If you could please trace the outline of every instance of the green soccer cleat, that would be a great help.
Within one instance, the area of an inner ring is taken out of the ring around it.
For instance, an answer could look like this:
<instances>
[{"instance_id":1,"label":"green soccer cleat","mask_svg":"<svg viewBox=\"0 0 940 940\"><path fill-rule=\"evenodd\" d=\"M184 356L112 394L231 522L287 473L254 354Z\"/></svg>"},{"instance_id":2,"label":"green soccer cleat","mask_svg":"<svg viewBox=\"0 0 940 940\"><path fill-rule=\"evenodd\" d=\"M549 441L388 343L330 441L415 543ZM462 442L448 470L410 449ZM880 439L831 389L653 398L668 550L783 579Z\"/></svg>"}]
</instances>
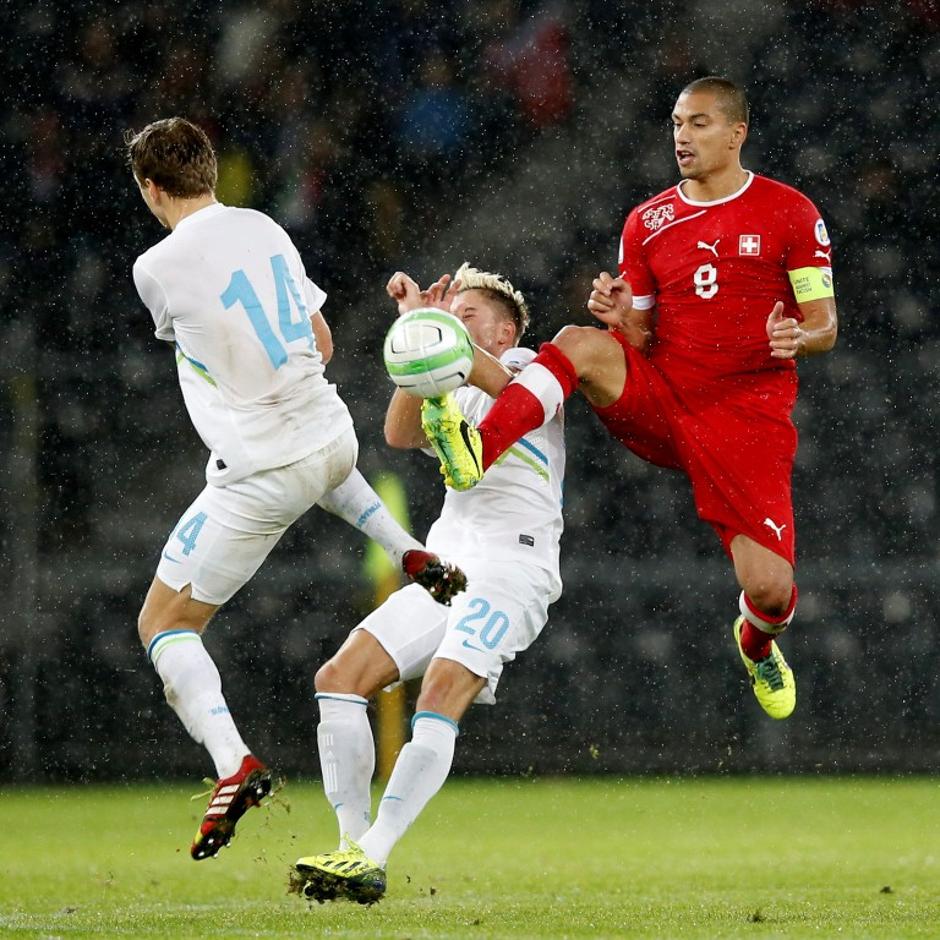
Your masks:
<instances>
[{"instance_id":1,"label":"green soccer cleat","mask_svg":"<svg viewBox=\"0 0 940 940\"><path fill-rule=\"evenodd\" d=\"M301 858L295 863L291 878L291 889L321 903L343 898L362 904L374 904L382 898L386 889L386 875L383 868L365 855L362 849L349 840L346 848L323 854Z\"/></svg>"},{"instance_id":2,"label":"green soccer cleat","mask_svg":"<svg viewBox=\"0 0 940 940\"><path fill-rule=\"evenodd\" d=\"M771 644L771 654L758 662L750 659L743 650L741 643L741 633L745 618L741 615L734 621L733 631L740 655L749 675L754 693L761 706L769 716L775 719L785 719L793 712L796 702L796 684L794 675L775 641Z\"/></svg>"},{"instance_id":3,"label":"green soccer cleat","mask_svg":"<svg viewBox=\"0 0 940 940\"><path fill-rule=\"evenodd\" d=\"M422 429L441 462L441 471L447 486L459 491L468 490L478 483L483 474L482 459L482 442L478 430L466 421L451 393L443 396L424 399L421 410Z\"/></svg>"}]
</instances>

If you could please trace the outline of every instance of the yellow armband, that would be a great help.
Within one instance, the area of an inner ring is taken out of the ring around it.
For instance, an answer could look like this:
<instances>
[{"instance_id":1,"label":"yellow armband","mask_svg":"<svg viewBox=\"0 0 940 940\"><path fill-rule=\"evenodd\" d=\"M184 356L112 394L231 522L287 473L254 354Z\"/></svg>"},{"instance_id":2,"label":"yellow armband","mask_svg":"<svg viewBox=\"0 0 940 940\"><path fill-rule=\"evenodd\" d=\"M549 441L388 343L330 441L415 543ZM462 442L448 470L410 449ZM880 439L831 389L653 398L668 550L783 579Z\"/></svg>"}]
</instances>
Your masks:
<instances>
[{"instance_id":1,"label":"yellow armband","mask_svg":"<svg viewBox=\"0 0 940 940\"><path fill-rule=\"evenodd\" d=\"M787 272L794 294L797 303L820 299L834 297L834 291L831 270L825 268L811 267L804 267Z\"/></svg>"}]
</instances>

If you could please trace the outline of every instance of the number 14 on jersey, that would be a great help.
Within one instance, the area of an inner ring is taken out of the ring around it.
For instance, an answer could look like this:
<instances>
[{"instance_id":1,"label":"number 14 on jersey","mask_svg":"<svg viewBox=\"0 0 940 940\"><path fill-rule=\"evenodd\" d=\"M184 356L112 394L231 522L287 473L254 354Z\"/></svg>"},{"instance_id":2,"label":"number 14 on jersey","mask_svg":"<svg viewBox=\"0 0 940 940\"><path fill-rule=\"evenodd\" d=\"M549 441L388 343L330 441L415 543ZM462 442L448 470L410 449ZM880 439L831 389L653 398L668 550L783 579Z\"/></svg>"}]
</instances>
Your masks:
<instances>
[{"instance_id":1,"label":"number 14 on jersey","mask_svg":"<svg viewBox=\"0 0 940 940\"><path fill-rule=\"evenodd\" d=\"M277 308L277 325L281 339L276 333L257 294L243 269L233 272L230 283L220 297L226 311L236 304L241 304L274 369L277 369L287 361L288 353L285 344L301 339L306 339L311 349L315 347L308 311L283 255L279 254L270 258L276 294ZM291 300L300 315L299 321L293 321Z\"/></svg>"}]
</instances>

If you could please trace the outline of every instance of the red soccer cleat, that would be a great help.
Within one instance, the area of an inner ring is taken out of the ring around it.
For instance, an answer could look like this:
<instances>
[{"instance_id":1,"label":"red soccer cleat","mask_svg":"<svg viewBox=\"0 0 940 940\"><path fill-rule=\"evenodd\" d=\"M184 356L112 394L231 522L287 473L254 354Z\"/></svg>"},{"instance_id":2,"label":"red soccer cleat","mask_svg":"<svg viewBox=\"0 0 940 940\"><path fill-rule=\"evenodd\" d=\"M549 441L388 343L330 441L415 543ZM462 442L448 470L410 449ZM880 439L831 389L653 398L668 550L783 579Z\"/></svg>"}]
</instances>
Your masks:
<instances>
[{"instance_id":1,"label":"red soccer cleat","mask_svg":"<svg viewBox=\"0 0 940 940\"><path fill-rule=\"evenodd\" d=\"M215 856L233 837L236 823L249 808L259 805L261 800L270 793L272 786L272 771L250 753L243 760L237 772L231 776L219 780L212 791L204 818L191 846L191 856L195 861Z\"/></svg>"},{"instance_id":2,"label":"red soccer cleat","mask_svg":"<svg viewBox=\"0 0 940 940\"><path fill-rule=\"evenodd\" d=\"M402 560L402 568L409 579L424 588L439 603L449 606L453 597L466 589L467 579L463 572L456 566L443 562L437 555L422 549L413 549L404 553Z\"/></svg>"}]
</instances>

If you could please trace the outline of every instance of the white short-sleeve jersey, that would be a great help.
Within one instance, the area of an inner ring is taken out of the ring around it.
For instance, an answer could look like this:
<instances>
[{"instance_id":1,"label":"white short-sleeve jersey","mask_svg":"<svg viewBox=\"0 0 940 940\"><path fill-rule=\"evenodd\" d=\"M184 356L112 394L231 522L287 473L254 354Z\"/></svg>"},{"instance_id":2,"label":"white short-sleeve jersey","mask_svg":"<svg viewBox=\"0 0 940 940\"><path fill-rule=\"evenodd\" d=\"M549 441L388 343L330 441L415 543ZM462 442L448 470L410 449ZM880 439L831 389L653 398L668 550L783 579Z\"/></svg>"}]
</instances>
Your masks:
<instances>
[{"instance_id":1,"label":"white short-sleeve jersey","mask_svg":"<svg viewBox=\"0 0 940 940\"><path fill-rule=\"evenodd\" d=\"M214 203L183 219L169 235L138 258L132 270L138 293L154 319L156 337L175 343L178 374L184 400L196 430L211 452L206 474L209 484L225 485L259 471L287 465L323 448L352 425L352 417L334 387L326 379L309 318L321 307L326 295L307 277L298 252L286 232L264 213Z\"/></svg>"},{"instance_id":2,"label":"white short-sleeve jersey","mask_svg":"<svg viewBox=\"0 0 940 940\"><path fill-rule=\"evenodd\" d=\"M507 450L472 489L460 492L448 488L441 514L428 533L427 544L429 549L457 562L479 560L503 562L524 561L547 570L553 575L554 599L562 592L559 567L560 539L563 527L562 502L565 456L563 411L537 429L526 434ZM461 410L470 423L479 425L495 401L478 388L465 385L454 393ZM513 348L502 354L501 362L517 372L536 356L530 349Z\"/></svg>"}]
</instances>

